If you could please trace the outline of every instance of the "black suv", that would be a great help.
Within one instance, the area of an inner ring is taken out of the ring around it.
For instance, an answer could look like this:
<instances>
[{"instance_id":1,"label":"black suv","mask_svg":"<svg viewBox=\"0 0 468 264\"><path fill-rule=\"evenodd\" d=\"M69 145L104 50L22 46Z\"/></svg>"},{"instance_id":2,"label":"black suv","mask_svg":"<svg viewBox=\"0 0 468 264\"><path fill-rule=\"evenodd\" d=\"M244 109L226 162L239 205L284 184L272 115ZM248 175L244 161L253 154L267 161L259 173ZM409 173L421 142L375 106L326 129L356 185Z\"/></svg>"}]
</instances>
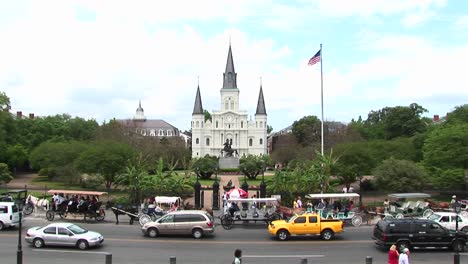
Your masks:
<instances>
[{"instance_id":1,"label":"black suv","mask_svg":"<svg viewBox=\"0 0 468 264\"><path fill-rule=\"evenodd\" d=\"M388 248L395 243L400 253L404 248L421 247L448 247L459 252L464 251L468 238L467 234L460 231L456 235L456 232L445 228L432 220L424 219L382 219L375 225L372 237L377 245Z\"/></svg>"}]
</instances>

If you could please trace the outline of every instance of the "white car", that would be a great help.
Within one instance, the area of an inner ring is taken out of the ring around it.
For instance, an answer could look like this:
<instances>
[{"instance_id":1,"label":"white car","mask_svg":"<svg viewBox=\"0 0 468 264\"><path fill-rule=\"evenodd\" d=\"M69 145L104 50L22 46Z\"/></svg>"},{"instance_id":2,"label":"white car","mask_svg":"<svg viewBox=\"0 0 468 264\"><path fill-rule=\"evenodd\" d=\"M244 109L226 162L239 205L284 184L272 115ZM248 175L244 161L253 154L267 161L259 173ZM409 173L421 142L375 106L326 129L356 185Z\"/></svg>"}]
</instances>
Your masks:
<instances>
[{"instance_id":1,"label":"white car","mask_svg":"<svg viewBox=\"0 0 468 264\"><path fill-rule=\"evenodd\" d=\"M35 227L28 229L25 239L27 242L33 244L34 247L39 248L50 245L59 246L71 246L76 247L82 250L88 249L89 247L98 246L102 244L104 240L103 236L99 233L87 230L77 225L69 223L54 223L43 227Z\"/></svg>"},{"instance_id":2,"label":"white car","mask_svg":"<svg viewBox=\"0 0 468 264\"><path fill-rule=\"evenodd\" d=\"M18 226L19 224L19 212L17 207L15 203L13 202L0 202L0 230L2 230L7 227L11 227Z\"/></svg>"},{"instance_id":3,"label":"white car","mask_svg":"<svg viewBox=\"0 0 468 264\"><path fill-rule=\"evenodd\" d=\"M454 212L435 212L426 218L434 221L438 223L444 227L451 230L456 230L456 218L458 222L458 230L461 230L468 233L468 218L465 217L459 214L458 215Z\"/></svg>"}]
</instances>

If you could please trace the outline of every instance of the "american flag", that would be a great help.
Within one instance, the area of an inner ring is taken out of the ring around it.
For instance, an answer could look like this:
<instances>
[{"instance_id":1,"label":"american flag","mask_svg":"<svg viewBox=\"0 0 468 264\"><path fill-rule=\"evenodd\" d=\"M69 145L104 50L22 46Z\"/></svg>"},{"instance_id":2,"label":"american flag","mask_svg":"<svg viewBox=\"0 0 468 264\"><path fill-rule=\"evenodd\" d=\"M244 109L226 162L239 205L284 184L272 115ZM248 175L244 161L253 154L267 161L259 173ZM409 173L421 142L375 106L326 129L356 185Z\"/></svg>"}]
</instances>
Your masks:
<instances>
[{"instance_id":1,"label":"american flag","mask_svg":"<svg viewBox=\"0 0 468 264\"><path fill-rule=\"evenodd\" d=\"M313 65L319 62L320 62L321 58L321 50L320 50L309 60L308 65Z\"/></svg>"}]
</instances>

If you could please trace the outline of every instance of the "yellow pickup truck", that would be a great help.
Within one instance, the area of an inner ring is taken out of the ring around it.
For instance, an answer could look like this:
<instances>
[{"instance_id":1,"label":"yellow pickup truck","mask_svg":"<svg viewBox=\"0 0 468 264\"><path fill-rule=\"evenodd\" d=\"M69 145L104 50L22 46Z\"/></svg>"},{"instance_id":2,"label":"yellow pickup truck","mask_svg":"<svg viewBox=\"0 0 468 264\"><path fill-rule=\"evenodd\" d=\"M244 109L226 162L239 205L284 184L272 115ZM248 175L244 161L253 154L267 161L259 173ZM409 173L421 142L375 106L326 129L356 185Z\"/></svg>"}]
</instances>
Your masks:
<instances>
[{"instance_id":1,"label":"yellow pickup truck","mask_svg":"<svg viewBox=\"0 0 468 264\"><path fill-rule=\"evenodd\" d=\"M334 235L343 231L344 222L340 220L336 219L321 219L320 215L312 213L306 213L302 214L297 214L293 216L288 220L281 220L273 221L269 224L268 229L269 233L277 237L278 240L284 241L289 239L293 235L320 235L323 240L329 240L333 239Z\"/></svg>"}]
</instances>

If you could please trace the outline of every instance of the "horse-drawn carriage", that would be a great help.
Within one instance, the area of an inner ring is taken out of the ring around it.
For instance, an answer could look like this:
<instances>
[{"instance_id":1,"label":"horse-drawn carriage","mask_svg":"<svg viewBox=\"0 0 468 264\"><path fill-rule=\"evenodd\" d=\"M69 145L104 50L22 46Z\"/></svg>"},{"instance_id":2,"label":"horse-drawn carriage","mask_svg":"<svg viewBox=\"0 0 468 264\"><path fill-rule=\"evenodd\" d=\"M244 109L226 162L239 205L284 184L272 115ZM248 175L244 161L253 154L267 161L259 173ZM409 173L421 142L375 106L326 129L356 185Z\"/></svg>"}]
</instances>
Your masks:
<instances>
[{"instance_id":1,"label":"horse-drawn carriage","mask_svg":"<svg viewBox=\"0 0 468 264\"><path fill-rule=\"evenodd\" d=\"M272 221L282 219L280 214L277 212L278 206L278 200L275 198L231 198L226 201L232 205L225 210L224 214L220 216L221 223L224 229L231 229L236 221L240 221L244 223L251 221L253 222L262 221L268 224Z\"/></svg>"},{"instance_id":2,"label":"horse-drawn carriage","mask_svg":"<svg viewBox=\"0 0 468 264\"><path fill-rule=\"evenodd\" d=\"M140 213L138 209L139 206L119 205L112 206L111 208L116 217L116 221L117 225L119 222L118 215L126 215L130 217L130 224L133 224L134 219L138 219L140 224L143 225L150 221L154 221L158 219L162 216L172 211L179 210L182 205L182 200L180 197L160 196L155 196L154 199L150 199L151 201L145 208L143 205Z\"/></svg>"},{"instance_id":3,"label":"horse-drawn carriage","mask_svg":"<svg viewBox=\"0 0 468 264\"><path fill-rule=\"evenodd\" d=\"M102 202L100 201L100 197L108 192L87 191L69 190L49 190L48 193L60 196L62 198L59 198L61 202L54 204L51 209L46 212L46 218L50 221L54 221L55 215L59 215L60 218L65 218L70 215L76 217L81 215L86 222L88 219L93 218L97 221L103 221L105 217L105 211L102 207Z\"/></svg>"},{"instance_id":4,"label":"horse-drawn carriage","mask_svg":"<svg viewBox=\"0 0 468 264\"><path fill-rule=\"evenodd\" d=\"M314 211L321 216L322 219L337 219L350 223L354 226L360 226L362 223L362 214L359 210L359 208L354 206L358 202L360 195L356 193L324 193L322 194L309 194L305 196L307 200L308 199L315 202L315 206L309 202L307 207L307 211Z\"/></svg>"},{"instance_id":5,"label":"horse-drawn carriage","mask_svg":"<svg viewBox=\"0 0 468 264\"><path fill-rule=\"evenodd\" d=\"M432 195L425 193L394 193L387 196L390 198L389 204L390 202L389 208L385 210L384 215L387 218L399 218L399 219L407 217L426 217L432 214L434 212L430 207L430 203L428 200Z\"/></svg>"}]
</instances>

